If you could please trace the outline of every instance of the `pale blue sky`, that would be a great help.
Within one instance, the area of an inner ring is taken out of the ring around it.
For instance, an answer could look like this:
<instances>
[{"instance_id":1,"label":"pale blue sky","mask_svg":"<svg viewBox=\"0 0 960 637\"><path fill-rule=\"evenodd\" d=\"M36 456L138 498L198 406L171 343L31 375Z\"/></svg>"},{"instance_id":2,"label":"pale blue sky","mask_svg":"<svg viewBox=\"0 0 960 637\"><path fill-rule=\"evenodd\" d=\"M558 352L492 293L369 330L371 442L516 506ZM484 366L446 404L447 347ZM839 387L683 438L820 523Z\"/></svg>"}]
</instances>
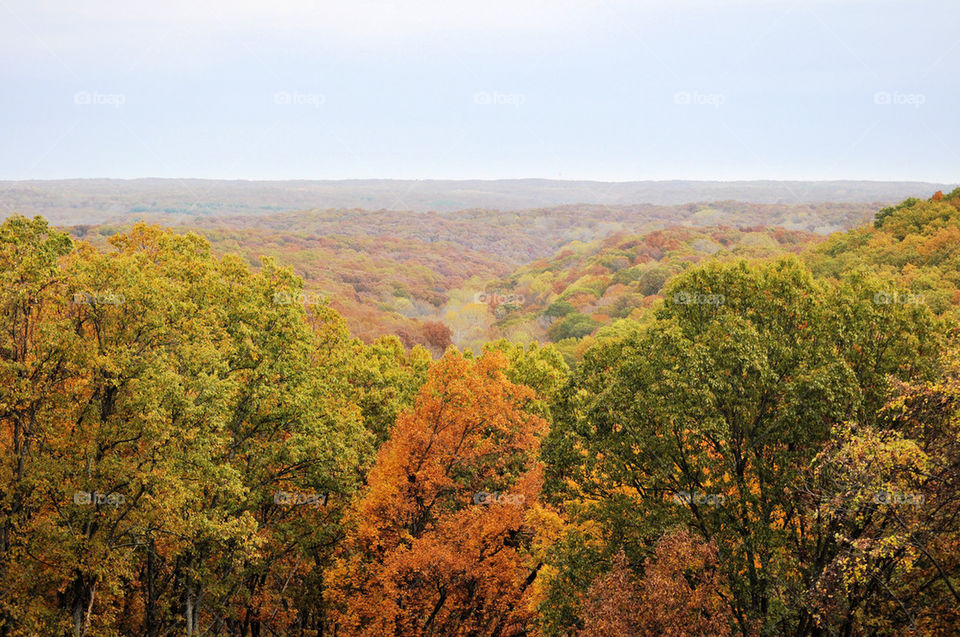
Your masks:
<instances>
[{"instance_id":1,"label":"pale blue sky","mask_svg":"<svg viewBox=\"0 0 960 637\"><path fill-rule=\"evenodd\" d=\"M960 178L960 2L849 0L655 0L619 1L429 0L409 2L264 0L72 1L0 0L0 179L143 176L272 179L398 178L729 179L853 179L956 181Z\"/></svg>"}]
</instances>

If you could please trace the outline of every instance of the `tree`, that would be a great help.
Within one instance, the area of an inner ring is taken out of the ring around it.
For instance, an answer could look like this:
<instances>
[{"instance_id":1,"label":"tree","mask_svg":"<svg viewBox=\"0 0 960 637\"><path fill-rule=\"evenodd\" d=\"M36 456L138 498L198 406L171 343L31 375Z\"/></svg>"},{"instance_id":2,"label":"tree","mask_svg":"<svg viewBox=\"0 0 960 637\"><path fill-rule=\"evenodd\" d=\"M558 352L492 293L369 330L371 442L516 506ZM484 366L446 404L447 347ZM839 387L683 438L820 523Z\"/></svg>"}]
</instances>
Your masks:
<instances>
[{"instance_id":1,"label":"tree","mask_svg":"<svg viewBox=\"0 0 960 637\"><path fill-rule=\"evenodd\" d=\"M350 507L348 534L326 579L337 634L358 635L413 635L522 634L531 617L527 601L540 566L527 559L531 537L526 513L536 502L539 482L535 455L544 421L526 411L534 392L509 381L504 374L508 362L498 352L488 352L474 361L451 349L431 370L412 410L400 416L389 440L382 446L363 495Z\"/></svg>"},{"instance_id":2,"label":"tree","mask_svg":"<svg viewBox=\"0 0 960 637\"><path fill-rule=\"evenodd\" d=\"M355 392L354 399L360 407L365 427L373 433L377 447L387 439L398 415L411 406L417 393L426 380L428 367L433 359L425 348L417 346L407 352L399 339L394 336L384 336L367 346L357 342L350 358L350 376L348 380Z\"/></svg>"},{"instance_id":3,"label":"tree","mask_svg":"<svg viewBox=\"0 0 960 637\"><path fill-rule=\"evenodd\" d=\"M529 410L550 422L552 418L550 411L561 389L568 379L570 369L559 351L552 345L543 346L535 342L524 345L503 339L484 344L484 351L501 351L510 363L505 374L511 382L533 389L536 399L530 403Z\"/></svg>"},{"instance_id":4,"label":"tree","mask_svg":"<svg viewBox=\"0 0 960 637\"><path fill-rule=\"evenodd\" d=\"M569 338L581 338L592 333L600 324L588 316L577 312L572 312L552 325L549 330L549 335L552 341L558 341Z\"/></svg>"},{"instance_id":5,"label":"tree","mask_svg":"<svg viewBox=\"0 0 960 637\"><path fill-rule=\"evenodd\" d=\"M423 325L423 334L427 345L437 352L441 354L452 344L452 333L449 327L441 322L435 321L425 321Z\"/></svg>"},{"instance_id":6,"label":"tree","mask_svg":"<svg viewBox=\"0 0 960 637\"><path fill-rule=\"evenodd\" d=\"M544 446L547 491L576 524L599 523L613 548L622 547L633 560L667 528L681 524L715 545L730 588L730 607L741 632L789 626L798 621L797 600L807 564L792 555L806 555L808 538L798 524L805 506L796 491L807 475L809 464L831 437L832 425L867 416L865 405L881 406L886 372L909 378L921 373L936 345L928 313L918 308L915 324L906 318L908 309L874 305L868 285L851 282L846 288L814 281L795 258L757 265L712 263L689 271L666 286L666 302L656 313L657 320L643 330L591 349L560 401L556 421ZM873 346L877 337L896 346ZM891 313L882 325L874 324L885 311Z\"/></svg>"},{"instance_id":7,"label":"tree","mask_svg":"<svg viewBox=\"0 0 960 637\"><path fill-rule=\"evenodd\" d=\"M38 515L50 507L43 492L45 484L34 475L38 457L43 457L46 440L57 435L56 424L70 418L72 402L79 399L75 378L80 361L80 339L71 333L66 315L69 299L66 278L59 268L60 261L74 247L68 236L51 228L42 218L28 219L14 215L0 225L0 306L3 327L0 336L0 442L3 452L0 461L0 626L0 636L38 631L45 614L48 590L40 589L34 598L26 595L13 584L24 575L21 564L29 558L26 552L29 533Z\"/></svg>"},{"instance_id":8,"label":"tree","mask_svg":"<svg viewBox=\"0 0 960 637\"><path fill-rule=\"evenodd\" d=\"M654 554L645 562L643 578L636 582L623 551L614 556L612 568L596 579L588 591L584 609L585 627L580 633L583 637L601 637L664 636L668 637L723 636L732 634L732 619L723 580L718 569L716 548L711 545L699 542L685 530L667 532L657 544Z\"/></svg>"},{"instance_id":9,"label":"tree","mask_svg":"<svg viewBox=\"0 0 960 637\"><path fill-rule=\"evenodd\" d=\"M960 392L958 356L955 342L942 356L943 375L935 380L898 384L891 399L881 411L877 429L843 427L815 460L808 495L811 501L805 525L817 538L818 551L810 560L823 568L810 570L810 604L816 611L817 625L836 632L865 628L883 633L911 631L922 635L948 634L960 620L960 561L956 558L960 532L960 450L958 446L958 399Z\"/></svg>"},{"instance_id":10,"label":"tree","mask_svg":"<svg viewBox=\"0 0 960 637\"><path fill-rule=\"evenodd\" d=\"M1 347L4 385L0 399L0 441L13 461L2 464L3 496L0 604L0 633L9 635L123 633L143 635L228 630L236 634L281 629L301 619L296 610L304 597L287 592L290 583L304 592L312 570L321 567L337 532L339 511L360 480L370 445L344 380L349 373L333 369L336 332L310 325L303 306L276 302L275 293L297 291L299 280L268 262L254 275L238 258L213 259L207 243L195 235L181 236L141 225L111 238L113 251L101 252L82 244L70 252L70 242L41 223L13 218L0 231L3 276L11 279L2 303L13 328ZM292 507L276 498L279 492L322 496L328 507Z\"/></svg>"}]
</instances>

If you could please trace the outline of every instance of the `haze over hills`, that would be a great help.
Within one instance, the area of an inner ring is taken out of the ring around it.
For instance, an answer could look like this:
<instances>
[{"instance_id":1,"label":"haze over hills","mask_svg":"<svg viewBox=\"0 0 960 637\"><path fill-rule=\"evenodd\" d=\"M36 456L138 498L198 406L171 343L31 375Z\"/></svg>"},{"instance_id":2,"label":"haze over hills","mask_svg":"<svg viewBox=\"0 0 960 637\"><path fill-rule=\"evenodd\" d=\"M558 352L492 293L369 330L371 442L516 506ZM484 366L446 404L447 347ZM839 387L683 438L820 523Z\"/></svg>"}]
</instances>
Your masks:
<instances>
[{"instance_id":1,"label":"haze over hills","mask_svg":"<svg viewBox=\"0 0 960 637\"><path fill-rule=\"evenodd\" d=\"M16 212L41 214L54 223L69 225L124 220L132 215L177 214L193 218L197 216L256 215L307 209L351 208L446 212L482 208L506 211L575 204L626 205L643 204L672 205L693 202L734 200L753 203L803 204L828 202L889 204L913 196L929 196L930 192L950 190L949 184L842 180L832 181L653 181L611 182L534 179L489 180L384 180L262 181L146 178L129 180L113 179L88 179L0 181L0 215L6 217Z\"/></svg>"}]
</instances>

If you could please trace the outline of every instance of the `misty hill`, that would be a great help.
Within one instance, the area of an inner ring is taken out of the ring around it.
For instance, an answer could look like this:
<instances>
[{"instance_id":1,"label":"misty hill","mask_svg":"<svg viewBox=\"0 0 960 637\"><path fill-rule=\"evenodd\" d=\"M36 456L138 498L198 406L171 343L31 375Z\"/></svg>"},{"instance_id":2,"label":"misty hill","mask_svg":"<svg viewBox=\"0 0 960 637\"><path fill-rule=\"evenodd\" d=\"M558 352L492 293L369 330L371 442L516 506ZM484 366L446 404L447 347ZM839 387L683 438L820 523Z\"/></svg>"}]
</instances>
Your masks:
<instances>
[{"instance_id":1,"label":"misty hill","mask_svg":"<svg viewBox=\"0 0 960 637\"><path fill-rule=\"evenodd\" d=\"M643 204L672 205L693 202L734 200L766 204L861 203L886 204L951 188L947 185L921 182L833 181L646 181L622 182L569 181L538 179L495 180L338 180L316 181L243 181L188 179L74 179L66 180L0 181L0 216L6 217L16 212L41 214L56 224L100 223L153 214L182 215L187 217L208 216L262 215L309 209L351 208L446 212L475 208L507 211L586 203L617 206Z\"/></svg>"}]
</instances>

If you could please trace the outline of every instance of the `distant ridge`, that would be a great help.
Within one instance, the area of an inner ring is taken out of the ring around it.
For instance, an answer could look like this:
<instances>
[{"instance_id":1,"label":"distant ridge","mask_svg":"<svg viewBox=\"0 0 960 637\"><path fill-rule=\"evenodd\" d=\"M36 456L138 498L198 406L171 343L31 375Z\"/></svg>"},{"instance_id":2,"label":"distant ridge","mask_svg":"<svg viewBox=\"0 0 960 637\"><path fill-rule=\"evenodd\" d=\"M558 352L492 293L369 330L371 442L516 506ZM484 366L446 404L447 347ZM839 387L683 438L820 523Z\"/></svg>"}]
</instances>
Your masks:
<instances>
[{"instance_id":1,"label":"distant ridge","mask_svg":"<svg viewBox=\"0 0 960 637\"><path fill-rule=\"evenodd\" d=\"M87 179L0 181L0 216L6 217L15 212L44 215L56 223L95 223L139 213L160 213L196 216L259 215L296 210L350 208L448 212L478 208L508 211L573 204L629 205L636 204L674 205L683 203L734 200L752 203L799 204L831 202L887 204L913 196L926 198L938 190L951 191L956 185L925 182L897 182L846 180L822 181L695 181L685 180L612 182L535 179L485 180L397 180L373 179L263 181L147 178L127 180L113 179Z\"/></svg>"}]
</instances>

